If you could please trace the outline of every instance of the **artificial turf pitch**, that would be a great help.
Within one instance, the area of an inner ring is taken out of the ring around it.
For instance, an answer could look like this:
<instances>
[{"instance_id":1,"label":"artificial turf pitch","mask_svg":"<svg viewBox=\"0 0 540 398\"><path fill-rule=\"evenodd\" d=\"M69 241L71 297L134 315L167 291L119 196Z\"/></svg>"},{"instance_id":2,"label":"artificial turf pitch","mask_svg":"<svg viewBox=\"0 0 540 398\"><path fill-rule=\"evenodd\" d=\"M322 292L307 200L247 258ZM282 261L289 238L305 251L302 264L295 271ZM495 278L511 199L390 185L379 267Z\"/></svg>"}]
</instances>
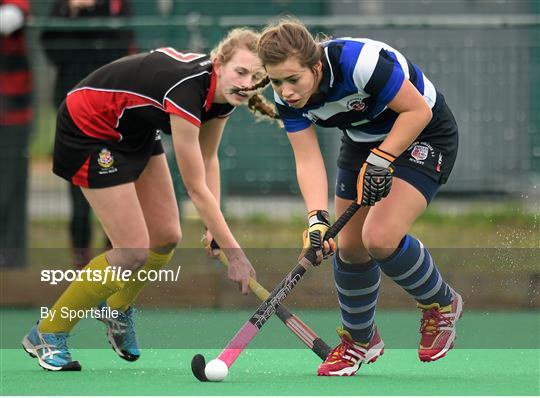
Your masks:
<instances>
[{"instance_id":1,"label":"artificial turf pitch","mask_svg":"<svg viewBox=\"0 0 540 398\"><path fill-rule=\"evenodd\" d=\"M138 319L138 334L143 350L141 358L135 363L124 362L107 346L103 325L93 320L83 320L69 339L73 357L82 363L83 372L46 372L18 346L20 339L36 317L37 310L2 310L0 314L2 333L2 349L0 353L0 394L5 395L379 395L540 395L540 351L538 345L538 314L533 312L503 313L468 312L459 325L457 347L441 360L433 363L419 363L413 340L417 342L418 313L410 311L378 311L377 318L382 336L386 343L385 353L376 363L362 366L356 377L316 377L316 370L320 360L300 343L278 320L272 319L254 340L252 346L237 359L225 381L220 383L201 383L191 375L190 362L193 355L200 352L209 360L215 356L251 313L244 311L142 311ZM299 315L331 345L336 343L337 338L331 329L339 318L335 311L299 311ZM494 344L505 336L515 339L515 343ZM487 335L486 328L500 325L499 330ZM507 330L516 330L515 335L508 336Z\"/></svg>"}]
</instances>

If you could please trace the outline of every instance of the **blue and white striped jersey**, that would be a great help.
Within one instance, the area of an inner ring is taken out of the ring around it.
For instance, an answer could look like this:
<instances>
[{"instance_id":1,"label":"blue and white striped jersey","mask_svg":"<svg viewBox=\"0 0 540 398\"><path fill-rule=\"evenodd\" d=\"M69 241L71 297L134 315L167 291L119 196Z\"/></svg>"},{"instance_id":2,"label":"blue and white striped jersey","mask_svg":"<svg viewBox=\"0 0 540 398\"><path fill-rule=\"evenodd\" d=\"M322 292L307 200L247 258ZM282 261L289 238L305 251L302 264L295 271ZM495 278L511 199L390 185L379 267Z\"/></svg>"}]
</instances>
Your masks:
<instances>
[{"instance_id":1,"label":"blue and white striped jersey","mask_svg":"<svg viewBox=\"0 0 540 398\"><path fill-rule=\"evenodd\" d=\"M320 86L321 99L314 103L309 103L301 109L292 108L274 92L275 103L288 133L301 131L314 123L324 127L339 127L355 142L373 142L382 141L388 134L398 115L386 106L395 97L405 79L409 79L418 90L431 108L435 105L437 93L433 85L418 67L405 58L400 52L384 43L362 38L341 38L322 43L324 54L324 64L322 80Z\"/></svg>"}]
</instances>

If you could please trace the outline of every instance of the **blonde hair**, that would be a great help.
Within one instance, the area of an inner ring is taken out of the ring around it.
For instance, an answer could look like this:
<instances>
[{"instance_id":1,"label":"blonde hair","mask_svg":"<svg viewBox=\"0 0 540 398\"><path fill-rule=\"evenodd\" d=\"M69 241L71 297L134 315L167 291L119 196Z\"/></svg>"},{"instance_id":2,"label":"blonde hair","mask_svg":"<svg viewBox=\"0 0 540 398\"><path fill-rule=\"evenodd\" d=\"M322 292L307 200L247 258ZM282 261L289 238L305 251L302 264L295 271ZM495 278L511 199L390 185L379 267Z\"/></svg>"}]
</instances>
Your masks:
<instances>
[{"instance_id":1,"label":"blonde hair","mask_svg":"<svg viewBox=\"0 0 540 398\"><path fill-rule=\"evenodd\" d=\"M229 62L238 48L244 48L257 56L257 45L260 34L249 28L235 28L229 32L211 52L211 60L219 59L222 64ZM259 93L255 92L248 101L247 105L251 112L255 115L257 120L261 118L266 119L278 120L279 116L276 111L274 106L270 103ZM232 91L238 92L249 91L254 91L262 89L268 85L269 80L266 76L262 81L246 90L237 89Z\"/></svg>"},{"instance_id":2,"label":"blonde hair","mask_svg":"<svg viewBox=\"0 0 540 398\"><path fill-rule=\"evenodd\" d=\"M260 34L251 29L247 28L235 28L228 32L227 36L219 42L215 48L211 52L211 60L218 58L223 63L229 62L237 49L242 47L255 54L257 54L257 44Z\"/></svg>"}]
</instances>

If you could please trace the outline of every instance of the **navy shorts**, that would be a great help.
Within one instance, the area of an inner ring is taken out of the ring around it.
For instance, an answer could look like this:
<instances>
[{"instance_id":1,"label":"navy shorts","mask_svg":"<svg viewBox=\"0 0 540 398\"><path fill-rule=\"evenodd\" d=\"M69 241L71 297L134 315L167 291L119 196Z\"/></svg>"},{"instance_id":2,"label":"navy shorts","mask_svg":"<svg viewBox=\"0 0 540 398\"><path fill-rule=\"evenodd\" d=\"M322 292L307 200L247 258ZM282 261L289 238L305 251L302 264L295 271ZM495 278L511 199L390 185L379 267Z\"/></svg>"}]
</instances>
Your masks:
<instances>
[{"instance_id":1,"label":"navy shorts","mask_svg":"<svg viewBox=\"0 0 540 398\"><path fill-rule=\"evenodd\" d=\"M438 93L437 102L433 109L433 116L431 121L412 144L393 163L395 171L394 176L407 182L416 188L425 197L428 205L440 188L448 179L452 170L457 156L458 144L458 126L442 95ZM356 198L356 184L359 171L369 154L371 149L379 146L381 142L361 143L354 142L344 134L338 160L338 168L336 186L336 197L352 200Z\"/></svg>"},{"instance_id":2,"label":"navy shorts","mask_svg":"<svg viewBox=\"0 0 540 398\"><path fill-rule=\"evenodd\" d=\"M440 189L441 185L426 175L414 169L400 166L395 166L394 176L407 182L416 188L425 198L428 204L430 203ZM354 200L357 196L357 180L359 171L338 168L337 171L335 193L337 197L348 200Z\"/></svg>"}]
</instances>

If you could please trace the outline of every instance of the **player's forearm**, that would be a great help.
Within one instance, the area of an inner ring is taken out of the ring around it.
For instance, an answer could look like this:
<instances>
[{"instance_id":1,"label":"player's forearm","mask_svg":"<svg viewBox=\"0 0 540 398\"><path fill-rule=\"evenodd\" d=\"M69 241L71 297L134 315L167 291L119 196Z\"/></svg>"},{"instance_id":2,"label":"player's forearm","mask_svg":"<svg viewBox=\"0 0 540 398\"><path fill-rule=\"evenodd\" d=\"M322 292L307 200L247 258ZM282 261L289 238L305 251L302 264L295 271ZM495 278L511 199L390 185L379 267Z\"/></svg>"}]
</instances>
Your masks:
<instances>
[{"instance_id":1,"label":"player's forearm","mask_svg":"<svg viewBox=\"0 0 540 398\"><path fill-rule=\"evenodd\" d=\"M408 111L400 113L395 122L389 135L379 147L382 150L397 157L402 153L412 144L422 131L428 124L432 116L431 110L428 108L424 108L412 111Z\"/></svg>"},{"instance_id":2,"label":"player's forearm","mask_svg":"<svg viewBox=\"0 0 540 398\"><path fill-rule=\"evenodd\" d=\"M204 223L212 234L214 238L220 246L225 249L237 249L240 247L237 241L236 241L225 220L217 202L213 194L205 184L199 184L190 186L186 184L187 191L193 203L197 209Z\"/></svg>"},{"instance_id":3,"label":"player's forearm","mask_svg":"<svg viewBox=\"0 0 540 398\"><path fill-rule=\"evenodd\" d=\"M297 163L297 177L300 189L306 205L307 211L318 210L328 210L328 184L326 171L322 156L318 157L314 157L308 161L304 161L300 164Z\"/></svg>"},{"instance_id":4,"label":"player's forearm","mask_svg":"<svg viewBox=\"0 0 540 398\"><path fill-rule=\"evenodd\" d=\"M220 202L220 169L219 160L217 156L205 161L206 177L206 182L208 187L216 199L219 206Z\"/></svg>"}]
</instances>

